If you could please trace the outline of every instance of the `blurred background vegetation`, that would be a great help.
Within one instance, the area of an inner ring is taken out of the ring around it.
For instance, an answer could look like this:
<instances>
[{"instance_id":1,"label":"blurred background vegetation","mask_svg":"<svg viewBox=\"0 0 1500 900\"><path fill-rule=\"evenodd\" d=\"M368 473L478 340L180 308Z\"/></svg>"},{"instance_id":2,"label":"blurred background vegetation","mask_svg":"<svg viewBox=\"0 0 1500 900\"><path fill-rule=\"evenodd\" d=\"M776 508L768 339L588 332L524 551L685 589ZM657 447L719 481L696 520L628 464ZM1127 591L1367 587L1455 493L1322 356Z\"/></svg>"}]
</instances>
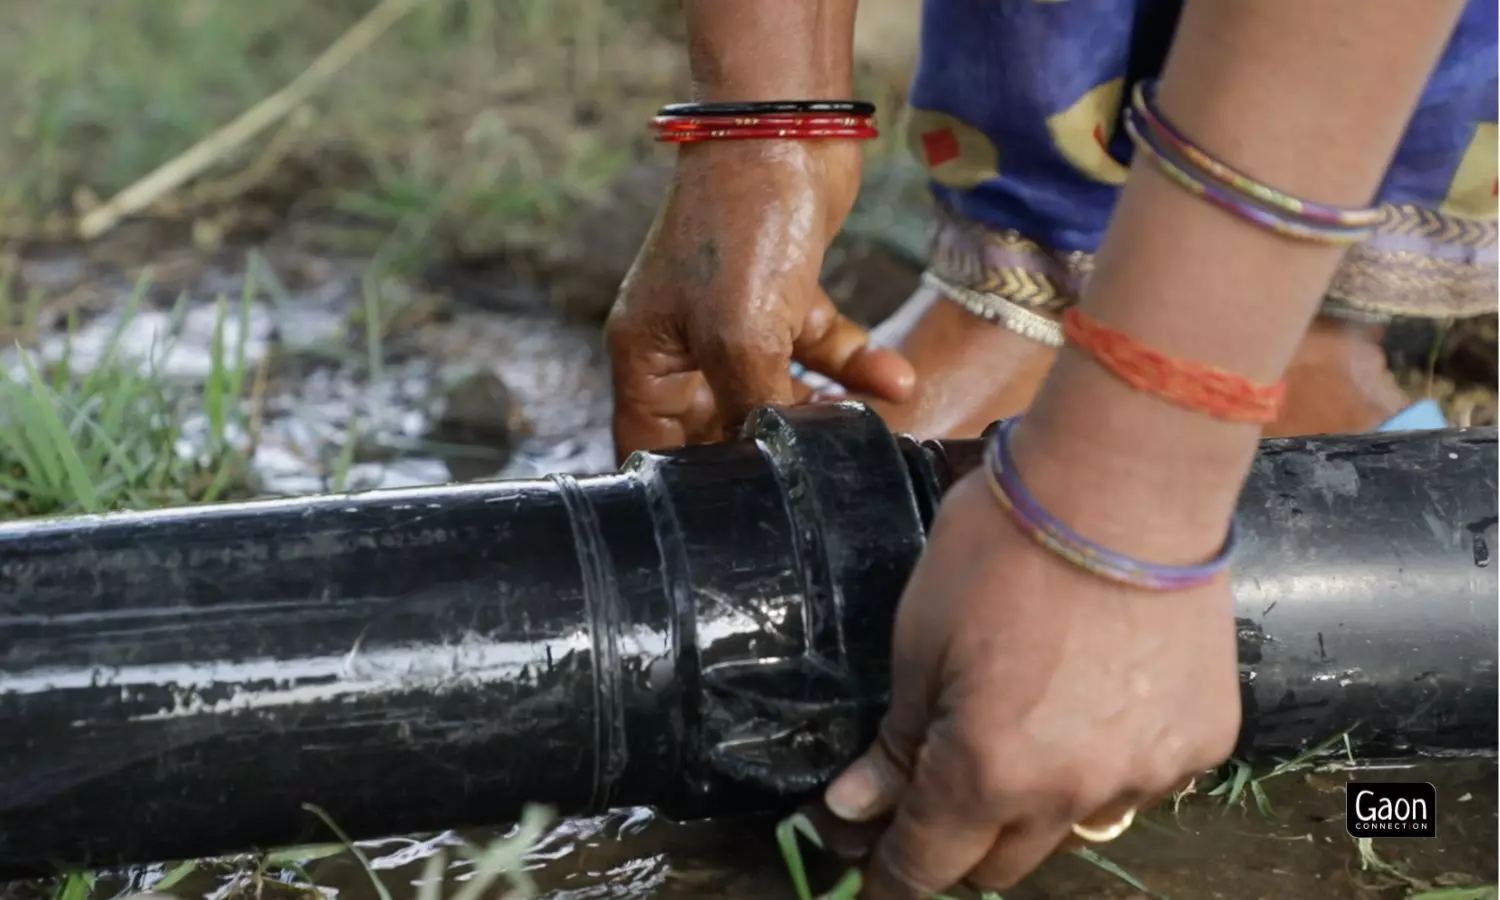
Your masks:
<instances>
[{"instance_id":1,"label":"blurred background vegetation","mask_svg":"<svg viewBox=\"0 0 1500 900\"><path fill-rule=\"evenodd\" d=\"M392 30L336 74L328 86L263 135L218 162L212 175L158 211L203 214L231 201L274 199L397 222L426 217L449 233L470 232L467 243L484 244L474 229L529 229L554 217L566 199L595 189L639 149L639 121L679 69L678 55L647 18L621 11L639 4L596 0L432 0L418 3ZM375 5L365 0L223 2L219 0L71 0L67 3L13 0L11 21L0 41L8 85L3 113L11 127L0 135L1 204L9 224L54 225L131 184L291 80Z\"/></svg>"},{"instance_id":2,"label":"blurred background vegetation","mask_svg":"<svg viewBox=\"0 0 1500 900\"><path fill-rule=\"evenodd\" d=\"M530 333L534 322L500 322L492 313L536 313L528 297L540 293L553 315L597 327L653 216L669 171L671 153L651 143L645 123L659 105L687 95L680 0L25 0L11 0L0 42L0 74L10 86L0 104L0 289L0 517L193 502L258 493L252 470L267 395L300 398L304 375L331 366L362 395L391 359L433 342L431 325L452 318L456 294L487 312L499 332ZM882 104L887 135L869 147L873 172L895 172L855 216L870 233L888 233L907 258L919 256L926 222L920 172L900 151L901 95L914 50L916 6L904 0L867 0L861 13L859 91ZM245 356L250 306L329 306L309 296L346 296L352 264L359 300L337 302L346 335L292 353L273 335L269 351ZM468 378L469 399L440 397L431 409L469 409L456 433L508 455L519 413L501 381ZM189 157L248 110L266 112L264 127L214 147L198 170L91 231L89 217ZM184 342L203 359L208 385L169 376L161 359L217 298L218 319ZM342 472L368 454L348 423L318 441L323 470ZM454 362L484 365L506 341L504 334L480 347L427 356L444 371ZM916 274L877 278L887 308L904 297ZM542 366L574 337L550 330L533 351ZM916 202L913 213L891 211L898 193ZM582 365L595 383L602 368L597 356ZM838 295L858 294L858 284L843 277ZM380 405L363 398L339 401L345 407ZM138 363L143 340L152 347L145 368ZM193 431L199 450L181 451Z\"/></svg>"},{"instance_id":3,"label":"blurred background vegetation","mask_svg":"<svg viewBox=\"0 0 1500 900\"><path fill-rule=\"evenodd\" d=\"M410 0L410 11L370 47L342 67L328 84L265 132L217 161L208 174L153 206L154 213L205 218L204 234L222 234L264 215L266 205L305 216L316 211L405 228L456 252L475 253L542 241L577 200L595 195L627 166L652 152L643 123L660 103L681 96L686 88L679 4L673 0ZM0 213L11 236L65 236L73 219L180 153L290 81L376 5L372 0L263 0L241 3L219 0L10 0L8 26L0 38L0 65L8 85L0 113L11 126L0 133ZM885 92L897 87L914 39L915 5L874 1L862 16L863 80Z\"/></svg>"},{"instance_id":4,"label":"blurred background vegetation","mask_svg":"<svg viewBox=\"0 0 1500 900\"><path fill-rule=\"evenodd\" d=\"M112 316L88 368L52 348L30 373L12 359L0 374L0 516L190 501L255 494L250 464L264 411L257 390L298 395L296 380L333 360L344 378L376 379L388 355L441 344L440 365L487 363L521 341L543 366L573 334L522 341L534 323L501 322L540 294L552 315L596 330L644 236L668 178L671 153L651 143L644 123L660 104L686 96L688 87L680 0L10 0L0 35L0 121L0 353ZM914 0L861 0L856 39L856 91L879 104L884 135L866 147L865 190L826 266L826 286L849 314L869 325L891 312L917 284L929 218L922 170L903 152L903 94L914 64L919 4ZM1393 361L1413 396L1437 396L1457 423L1494 422L1495 324L1485 319L1405 330L1392 345ZM207 397L198 384L167 389L157 371L139 371L128 352L133 331L182 332L181 306L200 308L225 296L239 300L195 351L212 359ZM275 302L277 323L310 297L343 297L352 278L360 300L339 307L349 332L315 364L285 350L281 323L267 353L245 355L246 304ZM536 421L547 391L511 404L508 386L478 380L475 404L439 402L433 410L472 407L454 433L510 452L522 420ZM80 227L249 111L267 112L264 128L217 146L196 171L81 239ZM212 408L209 455L182 459L180 421L206 404ZM478 305L496 336L478 346L452 338L476 332L472 322L436 338L428 325ZM353 465L364 453L346 427L316 452ZM574 381L608 393L597 352ZM265 251L256 284L249 285L252 256ZM561 442L573 427L559 424L548 439ZM368 39L339 54L363 29Z\"/></svg>"}]
</instances>

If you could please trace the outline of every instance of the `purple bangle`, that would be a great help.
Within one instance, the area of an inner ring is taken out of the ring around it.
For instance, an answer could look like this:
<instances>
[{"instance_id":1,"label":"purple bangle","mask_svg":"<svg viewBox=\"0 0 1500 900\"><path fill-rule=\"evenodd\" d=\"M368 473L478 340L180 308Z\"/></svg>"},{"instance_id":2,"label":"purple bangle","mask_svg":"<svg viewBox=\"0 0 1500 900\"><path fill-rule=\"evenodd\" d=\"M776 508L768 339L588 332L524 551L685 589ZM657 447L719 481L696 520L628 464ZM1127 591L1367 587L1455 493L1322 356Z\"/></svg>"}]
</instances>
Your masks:
<instances>
[{"instance_id":1,"label":"purple bangle","mask_svg":"<svg viewBox=\"0 0 1500 900\"><path fill-rule=\"evenodd\" d=\"M1124 585L1157 592L1179 591L1199 587L1212 581L1228 568L1240 539L1238 522L1232 520L1226 540L1215 557L1206 563L1193 566L1166 566L1147 563L1110 550L1080 535L1046 511L1027 491L1017 475L1010 453L1010 436L1019 418L1010 418L996 424L985 447L985 467L992 493L1000 504L1007 509L1020 528L1040 544L1074 565L1099 577Z\"/></svg>"},{"instance_id":2,"label":"purple bangle","mask_svg":"<svg viewBox=\"0 0 1500 900\"><path fill-rule=\"evenodd\" d=\"M1156 81L1138 82L1133 90L1131 108L1154 138L1164 140L1179 155L1194 167L1226 189L1312 223L1348 229L1374 228L1384 215L1378 207L1344 208L1325 205L1295 197L1257 180L1210 155L1192 142L1162 114L1156 101Z\"/></svg>"},{"instance_id":3,"label":"purple bangle","mask_svg":"<svg viewBox=\"0 0 1500 900\"><path fill-rule=\"evenodd\" d=\"M1323 224L1288 212L1279 208L1264 205L1248 194L1224 187L1210 177L1202 177L1202 170L1178 154L1144 124L1140 114L1135 108L1126 108L1124 118L1125 128L1137 151L1151 161L1170 180L1191 193L1239 217L1268 230L1288 237L1336 245L1355 244L1369 237L1373 229L1368 227Z\"/></svg>"}]
</instances>

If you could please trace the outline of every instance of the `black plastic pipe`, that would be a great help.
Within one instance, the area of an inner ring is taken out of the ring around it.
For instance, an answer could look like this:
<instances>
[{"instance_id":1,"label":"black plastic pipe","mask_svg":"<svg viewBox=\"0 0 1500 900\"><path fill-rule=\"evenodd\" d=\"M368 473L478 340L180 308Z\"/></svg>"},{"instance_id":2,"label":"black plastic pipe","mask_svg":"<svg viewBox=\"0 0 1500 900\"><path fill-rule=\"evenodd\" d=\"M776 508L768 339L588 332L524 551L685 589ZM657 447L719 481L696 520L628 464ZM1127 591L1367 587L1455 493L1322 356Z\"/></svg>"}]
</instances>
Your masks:
<instances>
[{"instance_id":1,"label":"black plastic pipe","mask_svg":"<svg viewBox=\"0 0 1500 900\"><path fill-rule=\"evenodd\" d=\"M838 404L759 414L738 442L637 455L620 475L465 485L16 523L0 527L0 875L195 856L327 838L300 804L317 803L356 838L504 821L535 800L574 814L620 804L650 804L684 818L784 805L826 779L871 737L887 692L891 616L941 492L978 461L979 441L918 444L892 435L862 406ZM1237 570L1247 752L1293 750L1351 727L1369 751L1410 753L1494 749L1497 699L1496 432L1480 430L1266 441L1241 501L1246 540Z\"/></svg>"}]
</instances>

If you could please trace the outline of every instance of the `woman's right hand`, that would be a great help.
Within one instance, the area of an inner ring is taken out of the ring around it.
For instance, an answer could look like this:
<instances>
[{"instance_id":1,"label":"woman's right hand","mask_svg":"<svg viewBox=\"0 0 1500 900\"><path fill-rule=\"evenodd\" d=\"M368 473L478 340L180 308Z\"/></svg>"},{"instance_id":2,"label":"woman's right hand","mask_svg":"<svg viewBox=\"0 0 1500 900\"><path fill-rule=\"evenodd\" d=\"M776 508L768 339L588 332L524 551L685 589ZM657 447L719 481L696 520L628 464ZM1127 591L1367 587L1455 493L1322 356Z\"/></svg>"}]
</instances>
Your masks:
<instances>
[{"instance_id":1,"label":"woman's right hand","mask_svg":"<svg viewBox=\"0 0 1500 900\"><path fill-rule=\"evenodd\" d=\"M896 351L869 346L866 331L838 313L818 281L825 251L853 205L859 182L859 146L849 141L768 142L745 141L682 146L671 187L651 231L623 285L606 327L614 386L613 438L620 460L637 450L719 440L757 405L805 400L808 392L795 386L788 367L793 360L855 392L896 402L907 398L915 382L912 368Z\"/></svg>"}]
</instances>

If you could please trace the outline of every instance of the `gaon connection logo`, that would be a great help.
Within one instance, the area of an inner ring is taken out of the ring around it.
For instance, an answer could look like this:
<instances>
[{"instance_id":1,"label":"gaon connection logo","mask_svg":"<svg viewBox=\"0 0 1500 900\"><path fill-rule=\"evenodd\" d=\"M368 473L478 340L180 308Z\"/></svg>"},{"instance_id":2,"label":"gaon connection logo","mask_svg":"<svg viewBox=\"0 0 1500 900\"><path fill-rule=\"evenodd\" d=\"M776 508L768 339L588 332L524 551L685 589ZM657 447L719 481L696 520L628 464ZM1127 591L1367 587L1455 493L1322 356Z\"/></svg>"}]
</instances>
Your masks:
<instances>
[{"instance_id":1,"label":"gaon connection logo","mask_svg":"<svg viewBox=\"0 0 1500 900\"><path fill-rule=\"evenodd\" d=\"M1351 781L1346 788L1346 830L1352 836L1358 838L1397 837L1435 837L1436 791L1433 784L1424 782L1364 783Z\"/></svg>"}]
</instances>

